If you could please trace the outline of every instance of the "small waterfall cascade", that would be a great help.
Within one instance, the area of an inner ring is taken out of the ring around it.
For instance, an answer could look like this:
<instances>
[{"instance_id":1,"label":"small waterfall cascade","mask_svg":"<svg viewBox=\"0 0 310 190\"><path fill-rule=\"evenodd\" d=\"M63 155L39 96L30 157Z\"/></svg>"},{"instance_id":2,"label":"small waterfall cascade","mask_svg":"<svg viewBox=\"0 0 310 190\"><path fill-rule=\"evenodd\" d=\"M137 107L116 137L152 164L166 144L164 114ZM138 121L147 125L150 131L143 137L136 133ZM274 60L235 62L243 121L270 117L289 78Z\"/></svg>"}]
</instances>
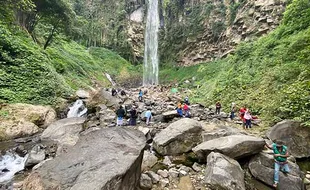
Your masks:
<instances>
[{"instance_id":1,"label":"small waterfall cascade","mask_svg":"<svg viewBox=\"0 0 310 190\"><path fill-rule=\"evenodd\" d=\"M160 24L159 20L158 1L159 0L148 0L148 6L147 17L145 35L145 42L144 57L143 78L143 85L146 86L153 85L157 85L158 83L159 62L158 55L158 33Z\"/></svg>"},{"instance_id":2,"label":"small waterfall cascade","mask_svg":"<svg viewBox=\"0 0 310 190\"><path fill-rule=\"evenodd\" d=\"M87 113L87 109L84 104L82 100L78 99L70 108L69 106L69 110L67 114L67 118L77 117L81 117L85 115Z\"/></svg>"},{"instance_id":3,"label":"small waterfall cascade","mask_svg":"<svg viewBox=\"0 0 310 190\"><path fill-rule=\"evenodd\" d=\"M107 73L105 73L105 75L112 85L112 86L116 86L116 84L113 80L111 76Z\"/></svg>"},{"instance_id":4,"label":"small waterfall cascade","mask_svg":"<svg viewBox=\"0 0 310 190\"><path fill-rule=\"evenodd\" d=\"M23 170L25 167L25 163L28 157L28 155L24 156L26 157L21 157L15 153L14 153L7 151L5 155L1 156L0 157L0 184L3 183L8 182L13 178L14 174L18 172Z\"/></svg>"}]
</instances>

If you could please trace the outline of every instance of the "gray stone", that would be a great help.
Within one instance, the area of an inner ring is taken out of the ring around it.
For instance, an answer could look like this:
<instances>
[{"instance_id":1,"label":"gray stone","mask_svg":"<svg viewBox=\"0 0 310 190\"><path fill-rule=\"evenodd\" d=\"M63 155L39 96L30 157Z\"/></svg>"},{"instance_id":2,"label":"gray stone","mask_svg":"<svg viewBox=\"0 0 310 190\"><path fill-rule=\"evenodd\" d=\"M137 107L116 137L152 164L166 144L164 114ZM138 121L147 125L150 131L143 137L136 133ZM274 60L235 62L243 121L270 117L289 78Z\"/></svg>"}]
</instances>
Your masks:
<instances>
[{"instance_id":1,"label":"gray stone","mask_svg":"<svg viewBox=\"0 0 310 190\"><path fill-rule=\"evenodd\" d=\"M169 183L170 182L169 179L165 178L161 179L160 179L159 183L162 188L166 187Z\"/></svg>"},{"instance_id":2,"label":"gray stone","mask_svg":"<svg viewBox=\"0 0 310 190\"><path fill-rule=\"evenodd\" d=\"M152 171L148 171L146 174L152 179L152 183L155 184L157 184L159 182L160 178L160 176L154 172Z\"/></svg>"},{"instance_id":3,"label":"gray stone","mask_svg":"<svg viewBox=\"0 0 310 190\"><path fill-rule=\"evenodd\" d=\"M170 168L168 172L169 172L169 176L172 178L174 178L174 179L179 177L179 171L178 173L177 169L173 168Z\"/></svg>"},{"instance_id":4,"label":"gray stone","mask_svg":"<svg viewBox=\"0 0 310 190\"><path fill-rule=\"evenodd\" d=\"M161 177L166 178L168 177L168 171L166 170L158 170L157 172Z\"/></svg>"},{"instance_id":5,"label":"gray stone","mask_svg":"<svg viewBox=\"0 0 310 190\"><path fill-rule=\"evenodd\" d=\"M254 177L261 181L270 186L275 182L273 182L274 168L274 159L272 154L262 153L260 153L250 160L249 165L250 172L251 172ZM279 180L278 189L301 190L303 189L303 183L301 177L302 174L297 164L293 163L289 161L288 164L289 164L290 172L287 176L280 172Z\"/></svg>"},{"instance_id":6,"label":"gray stone","mask_svg":"<svg viewBox=\"0 0 310 190\"><path fill-rule=\"evenodd\" d=\"M289 120L285 120L278 123L274 126L267 132L267 136L272 140L280 140L284 141L286 146L288 147L289 151L294 157L299 158L310 157L310 128L308 127L304 127L300 125L300 122Z\"/></svg>"},{"instance_id":7,"label":"gray stone","mask_svg":"<svg viewBox=\"0 0 310 190\"><path fill-rule=\"evenodd\" d=\"M204 142L193 148L194 153L196 154L201 161L205 161L206 156L211 152L213 151L222 153L232 158L236 158L237 159L241 158L258 153L259 152L264 149L265 141L261 138L244 135L231 135L233 136L228 136L219 138Z\"/></svg>"},{"instance_id":8,"label":"gray stone","mask_svg":"<svg viewBox=\"0 0 310 190\"><path fill-rule=\"evenodd\" d=\"M45 151L43 147L41 146L43 145L35 145L31 150L26 161L25 166L32 166L38 164L44 160L45 158Z\"/></svg>"},{"instance_id":9,"label":"gray stone","mask_svg":"<svg viewBox=\"0 0 310 190\"><path fill-rule=\"evenodd\" d=\"M201 134L202 128L201 124L197 121L191 119L185 118L184 118L173 123L156 135L154 139L154 143L153 144L158 153L162 155L176 155L180 154L185 153L191 150L191 149L202 141Z\"/></svg>"},{"instance_id":10,"label":"gray stone","mask_svg":"<svg viewBox=\"0 0 310 190\"><path fill-rule=\"evenodd\" d=\"M145 171L151 169L157 162L158 158L153 154L149 151L145 150L147 151L144 151L142 166L142 171Z\"/></svg>"},{"instance_id":11,"label":"gray stone","mask_svg":"<svg viewBox=\"0 0 310 190\"><path fill-rule=\"evenodd\" d=\"M246 133L236 128L232 127L224 126L220 125L216 125L214 128L211 124L208 124L212 126L209 127L213 127L208 130L206 130L204 131L202 137L203 135L203 141L207 141L222 137L233 135L237 135L246 134Z\"/></svg>"},{"instance_id":12,"label":"gray stone","mask_svg":"<svg viewBox=\"0 0 310 190\"><path fill-rule=\"evenodd\" d=\"M52 140L57 142L62 145L75 145L78 140L80 135L79 134L83 129L83 123L85 122L85 118L68 118L60 120L59 120L53 123L47 127L42 134L41 137L42 140Z\"/></svg>"},{"instance_id":13,"label":"gray stone","mask_svg":"<svg viewBox=\"0 0 310 190\"><path fill-rule=\"evenodd\" d=\"M195 162L192 166L193 170L197 172L199 172L203 169L202 168L199 164Z\"/></svg>"},{"instance_id":14,"label":"gray stone","mask_svg":"<svg viewBox=\"0 0 310 190\"><path fill-rule=\"evenodd\" d=\"M88 92L84 90L80 89L76 91L76 95L80 98L85 99L89 98L90 96L89 92Z\"/></svg>"},{"instance_id":15,"label":"gray stone","mask_svg":"<svg viewBox=\"0 0 310 190\"><path fill-rule=\"evenodd\" d=\"M172 119L176 117L178 117L177 111L175 110L171 110L173 111L168 111L163 113L162 115L164 119Z\"/></svg>"},{"instance_id":16,"label":"gray stone","mask_svg":"<svg viewBox=\"0 0 310 190\"><path fill-rule=\"evenodd\" d=\"M82 136L76 145L68 149L67 153L59 155L52 160L45 163L39 168L31 173L24 183L23 189L51 189L98 190L96 189L108 190L112 189L119 190L136 190L139 185L139 180L141 173L141 166L143 154L143 150L146 144L144 134L138 131L126 128L106 128L101 130L92 132L84 136Z\"/></svg>"},{"instance_id":17,"label":"gray stone","mask_svg":"<svg viewBox=\"0 0 310 190\"><path fill-rule=\"evenodd\" d=\"M244 175L243 171L241 167L238 162L220 153L211 152L208 156L207 159L207 168L205 174L206 174L205 179L205 183L213 189L237 190L245 190Z\"/></svg>"},{"instance_id":18,"label":"gray stone","mask_svg":"<svg viewBox=\"0 0 310 190\"><path fill-rule=\"evenodd\" d=\"M146 174L141 174L140 181L140 187L144 190L148 190L152 188L152 179Z\"/></svg>"},{"instance_id":19,"label":"gray stone","mask_svg":"<svg viewBox=\"0 0 310 190\"><path fill-rule=\"evenodd\" d=\"M163 162L163 164L167 165L165 166L170 166L172 163L169 157L167 156L165 156Z\"/></svg>"}]
</instances>

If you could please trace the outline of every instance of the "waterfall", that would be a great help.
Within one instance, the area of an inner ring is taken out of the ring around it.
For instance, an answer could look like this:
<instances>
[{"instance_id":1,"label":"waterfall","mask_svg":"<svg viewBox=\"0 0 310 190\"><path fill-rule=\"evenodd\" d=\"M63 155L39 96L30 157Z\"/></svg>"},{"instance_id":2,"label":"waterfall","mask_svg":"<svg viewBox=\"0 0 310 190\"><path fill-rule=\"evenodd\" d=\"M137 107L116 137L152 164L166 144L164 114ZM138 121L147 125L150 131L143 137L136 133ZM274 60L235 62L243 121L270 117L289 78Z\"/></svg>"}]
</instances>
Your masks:
<instances>
[{"instance_id":1,"label":"waterfall","mask_svg":"<svg viewBox=\"0 0 310 190\"><path fill-rule=\"evenodd\" d=\"M144 61L143 76L143 85L146 86L153 85L157 85L158 83L158 70L159 72L158 63L159 63L158 56L158 33L160 21L159 23L158 2L158 0L149 0L148 3L147 19L146 23L145 40Z\"/></svg>"},{"instance_id":2,"label":"waterfall","mask_svg":"<svg viewBox=\"0 0 310 190\"><path fill-rule=\"evenodd\" d=\"M84 105L83 101L79 99L69 108L69 110L67 114L67 118L78 117L80 117L86 114L87 113L87 109Z\"/></svg>"}]
</instances>

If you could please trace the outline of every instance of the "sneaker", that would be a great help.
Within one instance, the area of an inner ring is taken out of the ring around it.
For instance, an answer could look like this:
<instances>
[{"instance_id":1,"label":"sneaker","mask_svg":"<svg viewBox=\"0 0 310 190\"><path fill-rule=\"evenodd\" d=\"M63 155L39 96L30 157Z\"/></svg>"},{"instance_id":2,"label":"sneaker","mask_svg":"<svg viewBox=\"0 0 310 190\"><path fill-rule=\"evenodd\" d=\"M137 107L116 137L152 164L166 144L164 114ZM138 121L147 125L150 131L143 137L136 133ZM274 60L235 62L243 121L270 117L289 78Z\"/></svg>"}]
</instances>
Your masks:
<instances>
[{"instance_id":1,"label":"sneaker","mask_svg":"<svg viewBox=\"0 0 310 190\"><path fill-rule=\"evenodd\" d=\"M276 181L273 185L274 188L277 188L278 184Z\"/></svg>"}]
</instances>

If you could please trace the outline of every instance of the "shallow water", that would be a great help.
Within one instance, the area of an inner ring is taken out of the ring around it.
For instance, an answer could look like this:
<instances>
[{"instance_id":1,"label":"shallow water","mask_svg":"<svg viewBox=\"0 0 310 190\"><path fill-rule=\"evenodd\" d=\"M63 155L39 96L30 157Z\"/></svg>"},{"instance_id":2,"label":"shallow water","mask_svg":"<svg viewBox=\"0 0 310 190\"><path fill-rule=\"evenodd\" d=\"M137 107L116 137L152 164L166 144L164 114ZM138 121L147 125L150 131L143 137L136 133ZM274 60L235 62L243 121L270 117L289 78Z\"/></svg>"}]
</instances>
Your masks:
<instances>
[{"instance_id":1,"label":"shallow water","mask_svg":"<svg viewBox=\"0 0 310 190\"><path fill-rule=\"evenodd\" d=\"M0 157L0 184L6 182L10 181L14 176L14 174L18 172L23 170L25 166L25 163L27 159L28 155L24 156L26 157L21 157L15 153L7 152L5 155L1 156Z\"/></svg>"}]
</instances>

